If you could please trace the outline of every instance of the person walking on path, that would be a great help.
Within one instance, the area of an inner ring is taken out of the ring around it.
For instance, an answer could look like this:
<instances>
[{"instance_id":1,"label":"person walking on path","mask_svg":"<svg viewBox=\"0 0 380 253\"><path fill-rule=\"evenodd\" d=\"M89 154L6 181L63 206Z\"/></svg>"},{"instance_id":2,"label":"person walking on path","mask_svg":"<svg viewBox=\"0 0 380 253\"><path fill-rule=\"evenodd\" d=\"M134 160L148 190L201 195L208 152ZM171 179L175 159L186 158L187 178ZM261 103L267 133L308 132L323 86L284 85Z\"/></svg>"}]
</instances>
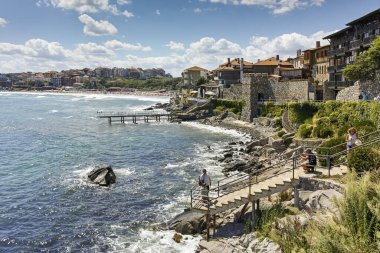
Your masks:
<instances>
[{"instance_id":1,"label":"person walking on path","mask_svg":"<svg viewBox=\"0 0 380 253\"><path fill-rule=\"evenodd\" d=\"M208 194L210 189L211 183L211 179L209 175L207 174L207 170L203 168L202 175L199 176L199 185L202 186L202 197L204 201L208 201Z\"/></svg>"},{"instance_id":2,"label":"person walking on path","mask_svg":"<svg viewBox=\"0 0 380 253\"><path fill-rule=\"evenodd\" d=\"M347 154L349 153L351 148L355 147L356 143L356 142L358 139L359 138L358 135L356 128L352 127L349 129L348 130L348 134L347 132L346 138L347 146L346 144L347 150Z\"/></svg>"}]
</instances>

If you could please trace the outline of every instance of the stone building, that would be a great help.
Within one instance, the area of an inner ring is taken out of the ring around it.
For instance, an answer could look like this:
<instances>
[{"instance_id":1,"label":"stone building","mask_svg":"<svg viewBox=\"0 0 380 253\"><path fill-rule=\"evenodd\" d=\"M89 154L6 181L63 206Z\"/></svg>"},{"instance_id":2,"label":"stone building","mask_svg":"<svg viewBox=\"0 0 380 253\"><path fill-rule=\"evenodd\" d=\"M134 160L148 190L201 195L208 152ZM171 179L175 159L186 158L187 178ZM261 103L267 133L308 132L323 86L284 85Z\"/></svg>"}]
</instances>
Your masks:
<instances>
[{"instance_id":1,"label":"stone building","mask_svg":"<svg viewBox=\"0 0 380 253\"><path fill-rule=\"evenodd\" d=\"M282 68L294 68L292 64L288 61L286 61L280 60L280 58L278 54L276 57L272 57L268 59L262 61L258 60L259 61L254 64L253 65L253 69L252 73L262 74L271 75L275 74L275 69L279 67Z\"/></svg>"},{"instance_id":2,"label":"stone building","mask_svg":"<svg viewBox=\"0 0 380 253\"><path fill-rule=\"evenodd\" d=\"M224 86L225 87L230 87L232 83L233 84L237 84L242 82L241 81L243 73L253 73L253 63L251 62L246 61L245 62L243 58L236 58L232 60L228 58L226 63L219 65L219 69L218 67L215 71L214 69L215 74L215 78L214 78L218 83L219 84Z\"/></svg>"},{"instance_id":3,"label":"stone building","mask_svg":"<svg viewBox=\"0 0 380 253\"><path fill-rule=\"evenodd\" d=\"M356 61L358 55L369 48L371 44L380 34L380 8L351 22L346 25L347 27L324 38L330 41L330 46L328 54L329 62L328 72L329 74L329 80L328 87L333 90L335 95L341 90L353 84L352 82L347 81L342 73L344 67Z\"/></svg>"},{"instance_id":4,"label":"stone building","mask_svg":"<svg viewBox=\"0 0 380 253\"><path fill-rule=\"evenodd\" d=\"M185 86L194 86L196 85L200 78L207 78L207 76L208 70L204 69L197 66L196 66L186 69L182 72L182 76L183 80Z\"/></svg>"},{"instance_id":5,"label":"stone building","mask_svg":"<svg viewBox=\"0 0 380 253\"><path fill-rule=\"evenodd\" d=\"M259 76L255 74L244 74L242 86L240 91L241 93L241 97L246 103L243 109L241 120L251 122L253 118L258 116L259 104L266 100L270 100L279 102L298 101L307 101L315 99L315 86L307 80L287 81L280 81L276 78L266 77Z\"/></svg>"}]
</instances>

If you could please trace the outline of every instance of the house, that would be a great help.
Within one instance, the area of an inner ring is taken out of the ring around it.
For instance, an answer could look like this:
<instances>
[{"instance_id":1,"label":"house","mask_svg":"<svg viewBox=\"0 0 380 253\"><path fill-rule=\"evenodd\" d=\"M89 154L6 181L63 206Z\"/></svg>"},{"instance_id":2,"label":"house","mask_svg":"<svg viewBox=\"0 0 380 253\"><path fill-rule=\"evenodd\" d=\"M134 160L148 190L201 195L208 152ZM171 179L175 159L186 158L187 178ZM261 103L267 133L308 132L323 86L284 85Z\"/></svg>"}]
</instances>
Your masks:
<instances>
[{"instance_id":1,"label":"house","mask_svg":"<svg viewBox=\"0 0 380 253\"><path fill-rule=\"evenodd\" d=\"M224 86L225 87L230 87L231 84L236 84L241 83L243 73L253 73L253 63L251 62L246 61L245 62L243 58L236 58L232 60L228 58L226 63L219 65L219 69L218 67L215 71L214 69L215 74L215 78L214 78L219 84Z\"/></svg>"},{"instance_id":2,"label":"house","mask_svg":"<svg viewBox=\"0 0 380 253\"><path fill-rule=\"evenodd\" d=\"M0 73L0 87L10 87L12 84L10 79L4 75L1 75Z\"/></svg>"},{"instance_id":3,"label":"house","mask_svg":"<svg viewBox=\"0 0 380 253\"><path fill-rule=\"evenodd\" d=\"M335 94L342 89L352 85L352 82L347 81L341 71L349 64L355 62L359 54L369 48L371 44L380 34L380 9L378 9L353 21L345 25L348 27L329 35L324 38L330 41L330 47L328 52L329 64L328 70L329 78L328 88L333 90Z\"/></svg>"},{"instance_id":4,"label":"house","mask_svg":"<svg viewBox=\"0 0 380 253\"><path fill-rule=\"evenodd\" d=\"M304 60L303 65L304 63L304 68L308 69L310 71L310 75L315 83L322 84L327 81L328 81L328 76L329 78L327 71L329 65L329 61L327 55L330 46L329 45L321 46L320 41L317 41L316 44L315 48L311 48L304 51Z\"/></svg>"},{"instance_id":5,"label":"house","mask_svg":"<svg viewBox=\"0 0 380 253\"><path fill-rule=\"evenodd\" d=\"M205 69L197 66L193 66L193 67L186 69L182 72L182 76L184 83L184 85L188 87L193 86L195 86L199 80L199 79L203 78L207 79L207 76L208 70Z\"/></svg>"},{"instance_id":6,"label":"house","mask_svg":"<svg viewBox=\"0 0 380 253\"><path fill-rule=\"evenodd\" d=\"M275 73L275 69L279 67L282 68L294 68L293 64L288 61L286 61L280 60L279 55L275 56L277 57L272 57L263 61L259 60L254 64L253 65L253 72L251 73L270 75L274 75Z\"/></svg>"}]
</instances>

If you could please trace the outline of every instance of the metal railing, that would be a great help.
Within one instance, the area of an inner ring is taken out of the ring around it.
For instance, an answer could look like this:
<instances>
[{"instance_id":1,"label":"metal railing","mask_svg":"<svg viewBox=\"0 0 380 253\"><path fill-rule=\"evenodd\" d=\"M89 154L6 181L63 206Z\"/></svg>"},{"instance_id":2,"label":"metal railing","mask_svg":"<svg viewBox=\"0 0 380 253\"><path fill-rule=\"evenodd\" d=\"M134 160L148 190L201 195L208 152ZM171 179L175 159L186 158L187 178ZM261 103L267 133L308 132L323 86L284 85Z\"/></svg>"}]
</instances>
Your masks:
<instances>
[{"instance_id":1,"label":"metal railing","mask_svg":"<svg viewBox=\"0 0 380 253\"><path fill-rule=\"evenodd\" d=\"M277 163L245 175L234 175L218 181L216 187L212 188L208 191L198 186L194 186L190 191L190 198L191 208L198 208L204 206L205 200L208 204L207 209L209 212L210 203L227 194L241 190L248 187L250 197L252 191L252 186L259 183L282 174L292 171L293 172L292 181L295 177L295 169L299 168L305 159L301 148L292 158L284 159ZM332 167L341 165L346 163L347 152L346 145L346 141L332 147L318 147L317 150L325 150L326 154L315 154L317 161L325 161L324 164L315 165L315 167L326 168L328 171L328 175L330 178ZM378 144L380 149L380 130L363 135L359 138L362 142L362 145L353 147L349 150L354 150ZM272 172L277 169L279 171ZM336 153L332 151L337 150Z\"/></svg>"},{"instance_id":2,"label":"metal railing","mask_svg":"<svg viewBox=\"0 0 380 253\"><path fill-rule=\"evenodd\" d=\"M155 109L151 110L132 111L116 112L111 112L101 111L97 111L97 117L119 117L138 116L154 116L158 115L163 116L170 115L171 113L166 111L162 109L154 110Z\"/></svg>"}]
</instances>

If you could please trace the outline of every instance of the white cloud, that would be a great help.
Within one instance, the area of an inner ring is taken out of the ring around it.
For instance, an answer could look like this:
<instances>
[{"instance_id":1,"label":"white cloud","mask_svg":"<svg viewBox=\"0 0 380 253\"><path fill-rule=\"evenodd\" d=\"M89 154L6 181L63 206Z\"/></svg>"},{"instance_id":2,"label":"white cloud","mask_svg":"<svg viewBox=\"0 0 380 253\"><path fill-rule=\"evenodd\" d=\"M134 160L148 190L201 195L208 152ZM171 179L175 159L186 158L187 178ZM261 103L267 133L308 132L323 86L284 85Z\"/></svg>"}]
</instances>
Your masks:
<instances>
[{"instance_id":1,"label":"white cloud","mask_svg":"<svg viewBox=\"0 0 380 253\"><path fill-rule=\"evenodd\" d=\"M130 4L132 3L132 0L117 0L117 2L119 5Z\"/></svg>"},{"instance_id":2,"label":"white cloud","mask_svg":"<svg viewBox=\"0 0 380 253\"><path fill-rule=\"evenodd\" d=\"M156 15L161 15L160 10L156 9L158 10L155 11Z\"/></svg>"},{"instance_id":3,"label":"white cloud","mask_svg":"<svg viewBox=\"0 0 380 253\"><path fill-rule=\"evenodd\" d=\"M271 10L275 14L282 14L291 11L295 9L305 8L311 6L321 6L326 0L199 0L203 2L208 1L211 3L214 3L238 5L255 6L259 6L267 8Z\"/></svg>"},{"instance_id":4,"label":"white cloud","mask_svg":"<svg viewBox=\"0 0 380 253\"><path fill-rule=\"evenodd\" d=\"M109 40L104 43L105 47L109 49L116 50L125 49L123 50L143 51L145 52L153 50L149 46L145 47L138 43L135 45L121 42L117 40Z\"/></svg>"},{"instance_id":5,"label":"white cloud","mask_svg":"<svg viewBox=\"0 0 380 253\"><path fill-rule=\"evenodd\" d=\"M247 61L255 62L259 59L265 59L273 56L279 54L281 59L285 59L290 56L294 58L297 49L305 50L309 48L315 47L315 41L319 40L323 43L328 43L321 40L324 36L331 33L321 31L308 35L304 35L297 33L283 34L274 38L255 36L251 37L249 44L243 46L229 40L223 38L217 39L210 37L205 37L193 42L183 51L178 51L169 55L163 55L151 57L145 57L139 52L150 51L150 47L143 46L139 43L131 44L115 40L109 40L102 44L92 43L79 44L73 49L67 49L57 42L50 42L40 39L31 39L22 44L0 43L0 64L2 72L39 71L58 70L74 68L83 68L85 67L94 68L98 66L117 67L140 67L144 68L161 67L175 76L179 76L184 69L196 65L211 70L216 68L221 64L225 62L227 58L233 58L242 57ZM170 42L165 46L176 46L181 47L179 42ZM135 51L135 53L126 55L125 50Z\"/></svg>"},{"instance_id":6,"label":"white cloud","mask_svg":"<svg viewBox=\"0 0 380 253\"><path fill-rule=\"evenodd\" d=\"M56 8L60 8L68 10L75 10L81 13L89 12L90 13L98 12L100 10L104 11L108 11L113 8L109 6L109 1L107 0L50 0L50 4L54 7Z\"/></svg>"},{"instance_id":7,"label":"white cloud","mask_svg":"<svg viewBox=\"0 0 380 253\"><path fill-rule=\"evenodd\" d=\"M20 45L8 43L0 43L0 55L6 55L10 56L14 55L18 55L48 59L61 60L69 56L71 51L65 49L57 42L49 42L45 40L39 39L31 39L26 41L24 45Z\"/></svg>"},{"instance_id":8,"label":"white cloud","mask_svg":"<svg viewBox=\"0 0 380 253\"><path fill-rule=\"evenodd\" d=\"M126 10L122 12L118 9L116 5L110 4L110 0L39 0L36 4L39 8L43 3L47 6L52 6L55 8L60 8L66 10L74 10L82 14L85 13L95 13L101 11L109 12L115 15L123 15L129 18L134 16L133 13L129 12ZM120 5L132 3L130 0L119 0L116 2Z\"/></svg>"},{"instance_id":9,"label":"white cloud","mask_svg":"<svg viewBox=\"0 0 380 253\"><path fill-rule=\"evenodd\" d=\"M290 56L294 56L297 50L300 49L304 50L315 47L316 41L320 41L322 46L328 44L328 42L321 39L332 32L328 32L320 31L315 33L308 36L297 33L283 34L277 37L271 39L266 37L253 36L250 41L250 45L245 49L245 54L255 61L258 59L263 59L271 57L277 54L279 54L284 60Z\"/></svg>"},{"instance_id":10,"label":"white cloud","mask_svg":"<svg viewBox=\"0 0 380 253\"><path fill-rule=\"evenodd\" d=\"M107 21L102 20L98 21L94 20L93 18L86 14L82 14L79 18L80 22L81 22L85 25L84 26L83 30L84 34L91 36L96 36L109 35L116 34L118 30L117 29L114 25Z\"/></svg>"},{"instance_id":11,"label":"white cloud","mask_svg":"<svg viewBox=\"0 0 380 253\"><path fill-rule=\"evenodd\" d=\"M129 10L124 10L126 11L122 12L122 15L126 16L128 18L134 17L134 14L128 11Z\"/></svg>"},{"instance_id":12,"label":"white cloud","mask_svg":"<svg viewBox=\"0 0 380 253\"><path fill-rule=\"evenodd\" d=\"M3 18L0 17L0 27L5 27L8 22Z\"/></svg>"},{"instance_id":13,"label":"white cloud","mask_svg":"<svg viewBox=\"0 0 380 253\"><path fill-rule=\"evenodd\" d=\"M199 8L195 8L194 11L194 13L201 13L202 11L203 10Z\"/></svg>"},{"instance_id":14,"label":"white cloud","mask_svg":"<svg viewBox=\"0 0 380 253\"><path fill-rule=\"evenodd\" d=\"M172 50L176 51L180 51L185 49L184 44L179 42L170 41L169 43L164 46L166 46L170 48Z\"/></svg>"}]
</instances>

